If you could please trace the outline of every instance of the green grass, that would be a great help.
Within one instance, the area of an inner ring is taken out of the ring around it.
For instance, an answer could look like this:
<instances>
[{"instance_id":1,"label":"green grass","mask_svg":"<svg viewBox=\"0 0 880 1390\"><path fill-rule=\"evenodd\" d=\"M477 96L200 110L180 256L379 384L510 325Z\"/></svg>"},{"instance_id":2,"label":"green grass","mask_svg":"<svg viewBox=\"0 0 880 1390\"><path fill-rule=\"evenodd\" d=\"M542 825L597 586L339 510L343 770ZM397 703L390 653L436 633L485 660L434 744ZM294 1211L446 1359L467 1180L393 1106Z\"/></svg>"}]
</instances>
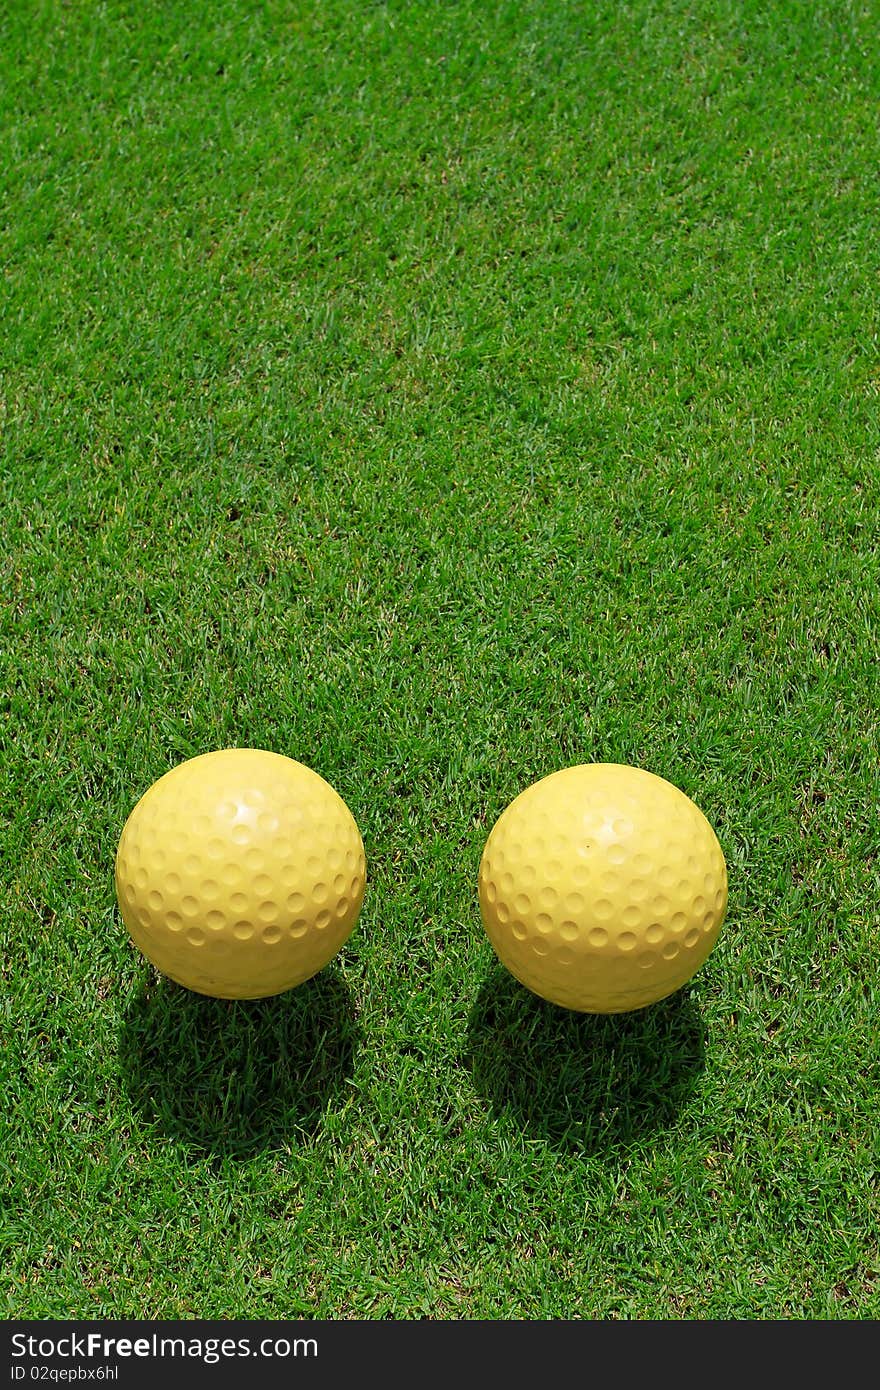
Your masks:
<instances>
[{"instance_id":1,"label":"green grass","mask_svg":"<svg viewBox=\"0 0 880 1390\"><path fill-rule=\"evenodd\" d=\"M880 351L876 4L744 0L328 4L18 3L0 19L0 517L0 680L3 1080L1 1305L7 1317L874 1318L880 1317L877 854L880 843ZM158 978L132 947L115 911L112 856L127 813L153 780L182 758L229 744L266 746L309 763L340 790L362 828L370 880L359 927L331 967L290 995L251 1004L204 1000ZM488 829L519 789L561 765L594 760L639 763L683 787L716 826L731 873L728 921L707 964L678 996L643 1013L606 1019L568 1014L532 998L501 971L479 924L475 873Z\"/></svg>"}]
</instances>

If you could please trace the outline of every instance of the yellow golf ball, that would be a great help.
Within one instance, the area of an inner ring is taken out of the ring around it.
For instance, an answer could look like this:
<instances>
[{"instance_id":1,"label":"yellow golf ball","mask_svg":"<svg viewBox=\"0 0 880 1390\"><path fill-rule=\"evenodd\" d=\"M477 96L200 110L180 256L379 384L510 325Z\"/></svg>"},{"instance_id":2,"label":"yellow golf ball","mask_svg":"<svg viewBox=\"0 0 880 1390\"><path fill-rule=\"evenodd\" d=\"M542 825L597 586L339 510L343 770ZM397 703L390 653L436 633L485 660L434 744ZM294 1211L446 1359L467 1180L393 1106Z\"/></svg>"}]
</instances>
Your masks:
<instances>
[{"instance_id":1,"label":"yellow golf ball","mask_svg":"<svg viewBox=\"0 0 880 1390\"><path fill-rule=\"evenodd\" d=\"M503 812L487 839L479 870L479 899L483 923L499 959L522 984L545 999L572 1010L605 1014L641 1009L677 991L705 961L718 936L727 906L727 871L721 847L706 817L683 792L659 776L633 766L598 763L565 768L527 787Z\"/></svg>"},{"instance_id":2,"label":"yellow golf ball","mask_svg":"<svg viewBox=\"0 0 880 1390\"><path fill-rule=\"evenodd\" d=\"M121 916L135 944L160 971L193 991L222 998L255 998L282 993L314 975L332 959L352 932L360 911L365 888L365 854L357 824L342 798L318 773L290 758L261 749L233 748L204 754L183 762L158 779L135 805L121 833L115 864L116 893Z\"/></svg>"}]
</instances>

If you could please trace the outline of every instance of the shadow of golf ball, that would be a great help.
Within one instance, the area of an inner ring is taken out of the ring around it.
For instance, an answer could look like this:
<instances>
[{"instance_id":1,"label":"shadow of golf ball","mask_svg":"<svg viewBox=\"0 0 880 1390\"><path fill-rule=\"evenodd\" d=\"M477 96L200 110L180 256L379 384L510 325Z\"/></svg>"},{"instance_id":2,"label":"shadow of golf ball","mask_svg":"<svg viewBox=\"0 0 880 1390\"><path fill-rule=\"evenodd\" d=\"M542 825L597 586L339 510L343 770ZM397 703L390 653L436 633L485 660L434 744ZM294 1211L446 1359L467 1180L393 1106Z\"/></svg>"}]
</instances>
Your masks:
<instances>
[{"instance_id":1,"label":"shadow of golf ball","mask_svg":"<svg viewBox=\"0 0 880 1390\"><path fill-rule=\"evenodd\" d=\"M120 1059L126 1088L145 1121L167 1136L205 1153L243 1158L261 1150L294 1146L319 1128L322 1117L353 1073L360 1032L351 995L339 967L331 963L318 975L286 994L253 1001L226 1001L198 995L161 976L140 987L124 1015L120 1038Z\"/></svg>"},{"instance_id":2,"label":"shadow of golf ball","mask_svg":"<svg viewBox=\"0 0 880 1390\"><path fill-rule=\"evenodd\" d=\"M650 1007L632 1013L596 1015L571 1012L544 1001L522 987L501 965L492 966L470 1012L464 1058L474 1085L496 1116L511 1118L519 1128L562 1149L583 1152L607 1151L648 1141L677 1122L705 1066L705 1025L686 989Z\"/></svg>"}]
</instances>

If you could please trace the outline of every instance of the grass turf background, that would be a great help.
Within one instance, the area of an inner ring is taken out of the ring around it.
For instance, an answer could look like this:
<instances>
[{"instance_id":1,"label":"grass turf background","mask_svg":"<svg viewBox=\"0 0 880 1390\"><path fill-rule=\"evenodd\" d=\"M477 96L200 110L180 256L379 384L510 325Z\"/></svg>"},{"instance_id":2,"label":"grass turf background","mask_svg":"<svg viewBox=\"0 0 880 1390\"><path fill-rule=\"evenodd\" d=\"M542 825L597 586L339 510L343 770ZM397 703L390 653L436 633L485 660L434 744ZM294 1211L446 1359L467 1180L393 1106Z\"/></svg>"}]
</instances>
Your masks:
<instances>
[{"instance_id":1,"label":"grass turf background","mask_svg":"<svg viewBox=\"0 0 880 1390\"><path fill-rule=\"evenodd\" d=\"M8 1317L876 1317L880 1312L877 1065L878 505L880 446L876 4L755 3L264 5L221 2L202 15L183 3L11 5L0 22L0 428L0 672L3 1078L3 1306ZM345 796L365 836L369 886L359 927L335 963L292 995L249 1005L200 999L158 978L133 950L114 910L112 860L124 818L149 783L181 758L229 744L268 746L311 764ZM681 785L715 825L730 866L730 914L717 948L689 988L650 1011L610 1020L570 1015L533 1000L495 965L475 905L476 864L494 818L526 783L572 761L637 762Z\"/></svg>"}]
</instances>

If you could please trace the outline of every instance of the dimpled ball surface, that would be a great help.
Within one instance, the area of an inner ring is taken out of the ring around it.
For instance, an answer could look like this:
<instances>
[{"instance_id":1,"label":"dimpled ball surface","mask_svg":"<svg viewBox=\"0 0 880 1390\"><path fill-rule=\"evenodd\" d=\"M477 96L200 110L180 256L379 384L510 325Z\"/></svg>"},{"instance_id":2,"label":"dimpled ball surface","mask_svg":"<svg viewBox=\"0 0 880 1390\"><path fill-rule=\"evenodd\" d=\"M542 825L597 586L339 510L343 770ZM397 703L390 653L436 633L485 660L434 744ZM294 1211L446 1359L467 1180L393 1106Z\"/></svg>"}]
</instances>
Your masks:
<instances>
[{"instance_id":1,"label":"dimpled ball surface","mask_svg":"<svg viewBox=\"0 0 880 1390\"><path fill-rule=\"evenodd\" d=\"M618 1013L643 1008L677 991L705 961L719 934L727 905L727 873L723 853L712 827L697 806L677 787L648 771L625 765L599 763L565 768L529 786L504 810L487 839L479 871L479 895L482 920L499 959L523 985L547 1000L572 1010L594 1013Z\"/></svg>"},{"instance_id":2,"label":"dimpled ball surface","mask_svg":"<svg viewBox=\"0 0 880 1390\"><path fill-rule=\"evenodd\" d=\"M121 915L135 944L160 971L193 991L222 998L257 998L284 992L315 974L335 955L351 933L360 912L365 886L365 852L356 822L339 794L315 771L285 756L258 749L225 749L186 760L157 780L137 803L123 828L116 857L116 892Z\"/></svg>"}]
</instances>

